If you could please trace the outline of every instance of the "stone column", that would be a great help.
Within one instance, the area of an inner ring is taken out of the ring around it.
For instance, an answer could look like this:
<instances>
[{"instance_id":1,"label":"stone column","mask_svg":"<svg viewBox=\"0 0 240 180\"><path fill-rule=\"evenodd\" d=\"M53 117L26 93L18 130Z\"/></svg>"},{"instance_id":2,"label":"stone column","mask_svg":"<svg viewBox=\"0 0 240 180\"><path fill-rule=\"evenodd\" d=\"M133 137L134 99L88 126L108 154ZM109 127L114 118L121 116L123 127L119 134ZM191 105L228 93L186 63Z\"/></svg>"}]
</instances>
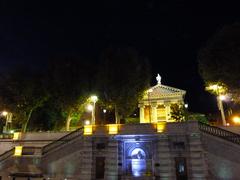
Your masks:
<instances>
[{"instance_id":1,"label":"stone column","mask_svg":"<svg viewBox=\"0 0 240 180\"><path fill-rule=\"evenodd\" d=\"M165 106L166 118L167 123L171 118L170 105L171 104L166 104Z\"/></svg>"},{"instance_id":2,"label":"stone column","mask_svg":"<svg viewBox=\"0 0 240 180\"><path fill-rule=\"evenodd\" d=\"M157 105L151 105L151 123L153 123L157 122Z\"/></svg>"},{"instance_id":3,"label":"stone column","mask_svg":"<svg viewBox=\"0 0 240 180\"><path fill-rule=\"evenodd\" d=\"M145 121L144 114L144 110L145 106L144 105L141 105L139 106L140 110L139 114L140 116L140 123L148 123L146 119Z\"/></svg>"},{"instance_id":4,"label":"stone column","mask_svg":"<svg viewBox=\"0 0 240 180\"><path fill-rule=\"evenodd\" d=\"M92 172L93 158L92 149L93 151L92 137L84 137L82 141L83 141L82 154L83 154L82 158L81 162L82 161L81 167L78 168L81 169L81 178L85 180L91 180L92 178Z\"/></svg>"},{"instance_id":5,"label":"stone column","mask_svg":"<svg viewBox=\"0 0 240 180\"><path fill-rule=\"evenodd\" d=\"M105 167L105 178L103 179L110 180L117 180L118 178L118 143L115 139L114 141L112 136L109 141L106 154Z\"/></svg>"},{"instance_id":6,"label":"stone column","mask_svg":"<svg viewBox=\"0 0 240 180\"><path fill-rule=\"evenodd\" d=\"M162 135L158 137L158 140L156 144L157 145L155 159L155 164L158 164L158 166L155 166L155 175L162 179L166 179L164 180L171 179L176 179L175 174L175 168L174 159L172 156L169 143L170 142L168 137L166 135Z\"/></svg>"}]
</instances>

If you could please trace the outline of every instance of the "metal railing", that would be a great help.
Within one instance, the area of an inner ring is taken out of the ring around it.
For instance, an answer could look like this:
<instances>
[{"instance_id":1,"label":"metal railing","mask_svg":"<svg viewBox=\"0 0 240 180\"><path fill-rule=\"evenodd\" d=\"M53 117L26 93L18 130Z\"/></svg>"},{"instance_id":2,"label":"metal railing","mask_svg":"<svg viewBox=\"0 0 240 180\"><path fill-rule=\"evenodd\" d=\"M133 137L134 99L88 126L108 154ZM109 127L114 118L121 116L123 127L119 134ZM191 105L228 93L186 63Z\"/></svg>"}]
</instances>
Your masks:
<instances>
[{"instance_id":1,"label":"metal railing","mask_svg":"<svg viewBox=\"0 0 240 180\"><path fill-rule=\"evenodd\" d=\"M59 147L76 138L82 135L83 135L83 127L81 127L74 131L69 133L69 134L66 135L57 140L56 140L49 144L45 145L42 149L42 155L43 155L53 150L54 149Z\"/></svg>"},{"instance_id":2,"label":"metal railing","mask_svg":"<svg viewBox=\"0 0 240 180\"><path fill-rule=\"evenodd\" d=\"M218 127L209 125L204 123L199 122L199 127L200 131L201 131L205 133L210 134L214 136L218 137L231 142L236 144L240 145L240 135L226 130L222 129Z\"/></svg>"}]
</instances>

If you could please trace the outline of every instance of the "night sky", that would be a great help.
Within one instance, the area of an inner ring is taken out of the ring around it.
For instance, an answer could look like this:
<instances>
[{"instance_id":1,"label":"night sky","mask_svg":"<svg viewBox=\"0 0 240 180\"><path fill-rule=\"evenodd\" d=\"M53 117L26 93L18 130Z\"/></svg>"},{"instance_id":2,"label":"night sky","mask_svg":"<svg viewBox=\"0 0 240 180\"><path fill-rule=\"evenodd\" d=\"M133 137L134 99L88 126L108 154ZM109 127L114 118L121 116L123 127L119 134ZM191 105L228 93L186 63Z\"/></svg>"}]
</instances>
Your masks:
<instances>
[{"instance_id":1,"label":"night sky","mask_svg":"<svg viewBox=\"0 0 240 180\"><path fill-rule=\"evenodd\" d=\"M155 78L158 72L162 77L163 84L187 90L186 100L191 111L198 112L209 113L218 111L215 103L214 98L204 91L203 83L198 73L197 66L197 54L200 48L205 46L207 40L213 36L215 32L219 30L225 25L231 24L240 20L239 7L235 4L223 4L217 1L206 2L202 1L170 0L157 0L119 1L115 0L107 1L89 1L84 3L80 1L73 3L66 1L49 1L45 4L44 1L0 1L0 71L5 72L19 64L35 68L44 68L49 57L65 55L81 55L93 59L99 56L104 49L108 47L135 47L142 55L147 57L151 63L153 76L153 86L156 83Z\"/></svg>"}]
</instances>

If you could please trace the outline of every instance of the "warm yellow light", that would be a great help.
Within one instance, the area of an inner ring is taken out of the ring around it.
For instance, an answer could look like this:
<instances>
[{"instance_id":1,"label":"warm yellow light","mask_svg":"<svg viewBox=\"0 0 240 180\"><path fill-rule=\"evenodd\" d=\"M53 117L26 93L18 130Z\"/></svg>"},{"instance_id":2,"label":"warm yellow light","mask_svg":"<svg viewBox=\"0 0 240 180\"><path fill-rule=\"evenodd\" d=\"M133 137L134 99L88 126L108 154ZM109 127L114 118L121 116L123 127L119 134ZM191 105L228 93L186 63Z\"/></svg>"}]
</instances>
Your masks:
<instances>
[{"instance_id":1,"label":"warm yellow light","mask_svg":"<svg viewBox=\"0 0 240 180\"><path fill-rule=\"evenodd\" d=\"M13 136L13 140L19 140L21 135L21 133L19 132L14 132Z\"/></svg>"},{"instance_id":2,"label":"warm yellow light","mask_svg":"<svg viewBox=\"0 0 240 180\"><path fill-rule=\"evenodd\" d=\"M23 147L21 146L15 146L14 156L21 156L22 155L22 151Z\"/></svg>"},{"instance_id":3,"label":"warm yellow light","mask_svg":"<svg viewBox=\"0 0 240 180\"><path fill-rule=\"evenodd\" d=\"M206 90L214 92L216 94L225 94L227 89L225 89L227 88L222 85L217 84L213 84L208 86L207 85Z\"/></svg>"},{"instance_id":4,"label":"warm yellow light","mask_svg":"<svg viewBox=\"0 0 240 180\"><path fill-rule=\"evenodd\" d=\"M149 93L153 92L153 88L152 90L151 88L146 91Z\"/></svg>"},{"instance_id":5,"label":"warm yellow light","mask_svg":"<svg viewBox=\"0 0 240 180\"><path fill-rule=\"evenodd\" d=\"M240 117L238 116L234 116L233 118L233 122L237 124L240 124Z\"/></svg>"},{"instance_id":6,"label":"warm yellow light","mask_svg":"<svg viewBox=\"0 0 240 180\"><path fill-rule=\"evenodd\" d=\"M84 128L84 135L92 135L93 131L92 125L85 125Z\"/></svg>"},{"instance_id":7,"label":"warm yellow light","mask_svg":"<svg viewBox=\"0 0 240 180\"><path fill-rule=\"evenodd\" d=\"M158 123L157 124L157 132L160 133L164 132L166 127L166 122L160 122Z\"/></svg>"},{"instance_id":8,"label":"warm yellow light","mask_svg":"<svg viewBox=\"0 0 240 180\"><path fill-rule=\"evenodd\" d=\"M2 114L3 116L7 116L8 112L7 111L3 111Z\"/></svg>"},{"instance_id":9,"label":"warm yellow light","mask_svg":"<svg viewBox=\"0 0 240 180\"><path fill-rule=\"evenodd\" d=\"M208 89L217 90L219 87L221 87L215 84L208 87L210 88Z\"/></svg>"},{"instance_id":10,"label":"warm yellow light","mask_svg":"<svg viewBox=\"0 0 240 180\"><path fill-rule=\"evenodd\" d=\"M118 124L109 124L108 127L109 134L118 134Z\"/></svg>"}]
</instances>

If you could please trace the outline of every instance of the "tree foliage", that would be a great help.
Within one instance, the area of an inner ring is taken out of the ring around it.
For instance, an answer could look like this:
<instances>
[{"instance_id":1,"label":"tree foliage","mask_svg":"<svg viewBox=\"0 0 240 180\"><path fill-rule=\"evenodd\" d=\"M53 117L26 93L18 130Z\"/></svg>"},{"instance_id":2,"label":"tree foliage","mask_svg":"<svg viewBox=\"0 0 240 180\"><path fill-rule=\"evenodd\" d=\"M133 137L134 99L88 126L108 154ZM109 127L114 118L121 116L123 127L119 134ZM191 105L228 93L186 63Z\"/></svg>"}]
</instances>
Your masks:
<instances>
[{"instance_id":1,"label":"tree foliage","mask_svg":"<svg viewBox=\"0 0 240 180\"><path fill-rule=\"evenodd\" d=\"M225 26L221 31L217 32L213 38L209 40L205 48L202 49L199 53L198 59L199 65L199 70L202 77L207 85L213 83L219 84L227 87L229 91L234 97L235 101L240 101L240 72L239 74L240 68L240 24L234 24L230 26Z\"/></svg>"},{"instance_id":2,"label":"tree foliage","mask_svg":"<svg viewBox=\"0 0 240 180\"><path fill-rule=\"evenodd\" d=\"M32 113L38 108L41 107L48 98L48 95L45 90L43 85L42 78L39 74L33 73L26 69L17 69L9 74L1 76L0 83L0 98L1 108L11 112L14 114L15 120L14 120L21 128L24 133L27 129L28 124L31 118Z\"/></svg>"},{"instance_id":3,"label":"tree foliage","mask_svg":"<svg viewBox=\"0 0 240 180\"><path fill-rule=\"evenodd\" d=\"M91 87L91 73L93 73L91 68L88 64L86 60L74 57L67 57L63 58L57 58L51 61L49 65L47 80L48 82L48 88L51 95L51 100L55 107L61 111L63 116L65 116L66 120L65 122L66 130L69 130L70 125L71 121L76 114L82 112L84 108L84 104L86 101L89 95Z\"/></svg>"},{"instance_id":4,"label":"tree foliage","mask_svg":"<svg viewBox=\"0 0 240 180\"><path fill-rule=\"evenodd\" d=\"M183 106L178 104L171 104L170 108L171 110L171 118L172 118L178 122L182 122L185 121L186 117L185 119L185 110Z\"/></svg>"},{"instance_id":5,"label":"tree foliage","mask_svg":"<svg viewBox=\"0 0 240 180\"><path fill-rule=\"evenodd\" d=\"M128 117L134 110L137 106L138 101L142 96L145 89L149 86L150 78L150 68L148 63L146 59L142 58L135 50L131 49L107 49L104 53L101 60L97 77L97 87L99 91L100 97L103 101L106 106L111 108L115 110L115 114L116 122L119 123L121 118Z\"/></svg>"}]
</instances>

